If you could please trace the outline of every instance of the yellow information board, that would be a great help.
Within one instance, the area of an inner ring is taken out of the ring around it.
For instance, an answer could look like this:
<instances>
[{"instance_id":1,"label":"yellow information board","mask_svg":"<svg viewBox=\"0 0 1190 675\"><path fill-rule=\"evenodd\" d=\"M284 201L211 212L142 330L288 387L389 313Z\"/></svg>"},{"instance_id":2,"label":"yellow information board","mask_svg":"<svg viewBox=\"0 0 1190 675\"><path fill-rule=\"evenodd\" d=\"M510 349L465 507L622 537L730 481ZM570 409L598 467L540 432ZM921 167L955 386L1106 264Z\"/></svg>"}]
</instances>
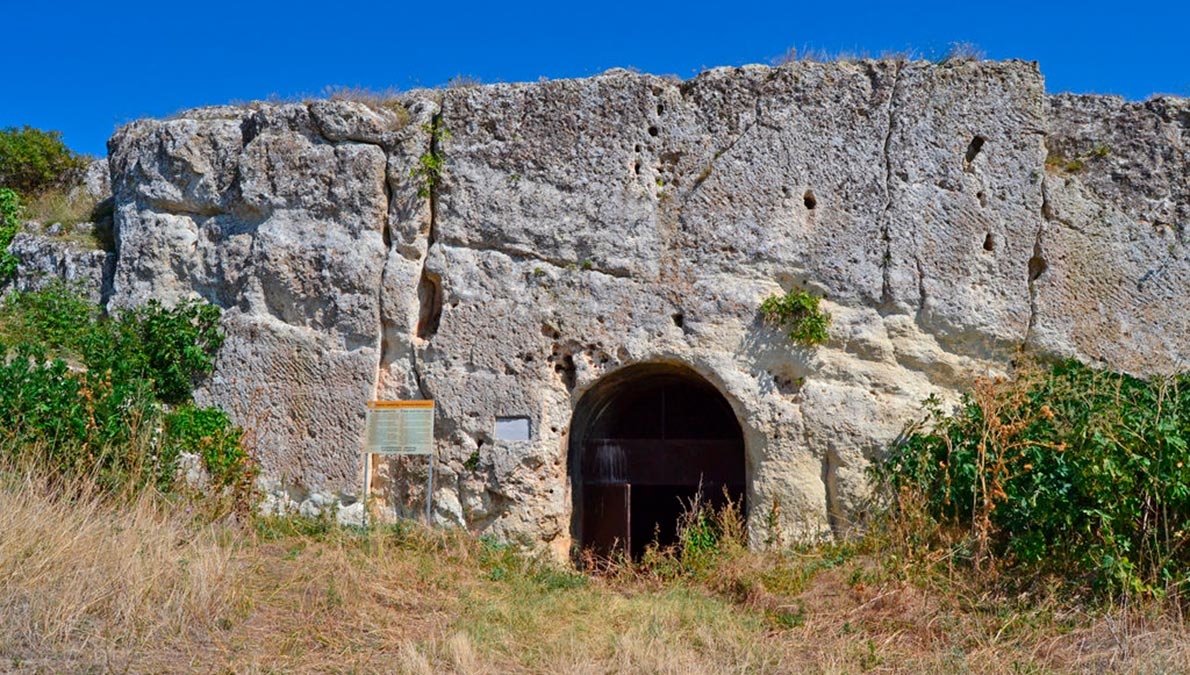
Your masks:
<instances>
[{"instance_id":1,"label":"yellow information board","mask_svg":"<svg viewBox=\"0 0 1190 675\"><path fill-rule=\"evenodd\" d=\"M370 490L372 455L416 455L429 457L429 467L426 489L426 523L432 525L433 486L434 482L434 402L427 400L405 401L371 401L367 404L365 445L364 450L364 489L365 501Z\"/></svg>"},{"instance_id":2,"label":"yellow information board","mask_svg":"<svg viewBox=\"0 0 1190 675\"><path fill-rule=\"evenodd\" d=\"M366 452L373 454L392 455L431 455L433 447L434 401L419 400L415 401L372 401L368 403L366 443Z\"/></svg>"}]
</instances>

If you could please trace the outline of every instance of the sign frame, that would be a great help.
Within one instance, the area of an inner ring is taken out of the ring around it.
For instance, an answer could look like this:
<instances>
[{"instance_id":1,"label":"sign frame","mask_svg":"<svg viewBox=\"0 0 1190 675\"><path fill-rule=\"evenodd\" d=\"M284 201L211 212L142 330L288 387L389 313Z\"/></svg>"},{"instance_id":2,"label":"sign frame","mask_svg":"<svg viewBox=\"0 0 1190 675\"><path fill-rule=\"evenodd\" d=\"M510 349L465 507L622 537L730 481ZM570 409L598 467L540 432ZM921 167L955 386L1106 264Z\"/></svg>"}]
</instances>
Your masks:
<instances>
[{"instance_id":1,"label":"sign frame","mask_svg":"<svg viewBox=\"0 0 1190 675\"><path fill-rule=\"evenodd\" d=\"M363 449L364 461L364 523L367 523L367 500L370 493L373 455L398 456L426 456L430 459L426 490L426 525L432 527L433 488L435 456L434 429L435 402L431 400L406 400L390 401L372 400L367 402L365 422L365 436ZM395 437L396 442L390 445L373 445L382 434L388 434L388 441ZM386 423L384 427L379 426L382 422Z\"/></svg>"}]
</instances>

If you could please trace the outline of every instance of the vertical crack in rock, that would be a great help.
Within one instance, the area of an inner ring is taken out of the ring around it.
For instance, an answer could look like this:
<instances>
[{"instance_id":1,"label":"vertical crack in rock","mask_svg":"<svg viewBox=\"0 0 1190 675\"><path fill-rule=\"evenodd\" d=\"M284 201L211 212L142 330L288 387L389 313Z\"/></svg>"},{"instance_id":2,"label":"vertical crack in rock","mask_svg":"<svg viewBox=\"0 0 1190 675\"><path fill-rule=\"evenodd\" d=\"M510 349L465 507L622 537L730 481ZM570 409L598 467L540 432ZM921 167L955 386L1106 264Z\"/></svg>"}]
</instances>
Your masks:
<instances>
[{"instance_id":1,"label":"vertical crack in rock","mask_svg":"<svg viewBox=\"0 0 1190 675\"><path fill-rule=\"evenodd\" d=\"M422 340L431 340L439 328L443 303L441 276L428 269L428 261L437 238L438 198L441 176L437 175L428 185L428 195L429 221L426 247L417 289L418 311L418 319L415 329L415 336ZM432 116L428 129L427 152L430 157L442 158L441 135L438 131L443 123L443 113L441 109ZM410 344L411 373L420 397L424 399L431 398L422 377L418 356L418 345Z\"/></svg>"},{"instance_id":2,"label":"vertical crack in rock","mask_svg":"<svg viewBox=\"0 0 1190 675\"><path fill-rule=\"evenodd\" d=\"M1030 310L1024 340L1022 344L1022 351L1026 350L1032 341L1038 314L1037 291L1036 281L1046 270L1048 266L1043 254L1043 239L1046 223L1054 220L1048 194L1048 178L1043 175L1041 186L1042 200L1040 216L1031 257L1028 262L1027 275Z\"/></svg>"},{"instance_id":3,"label":"vertical crack in rock","mask_svg":"<svg viewBox=\"0 0 1190 675\"><path fill-rule=\"evenodd\" d=\"M108 184L110 188L110 194L108 198L111 206L109 240L112 248L106 255L101 275L99 292L100 294L99 305L105 313L109 311L109 305L115 293L115 274L120 257L121 239L119 226L121 221L120 210L117 205L116 196L117 185L112 165L110 157L107 162L108 170Z\"/></svg>"},{"instance_id":4,"label":"vertical crack in rock","mask_svg":"<svg viewBox=\"0 0 1190 675\"><path fill-rule=\"evenodd\" d=\"M393 201L393 194L390 181L390 172L388 159L386 151L385 162L384 189L385 203L381 224L381 228L384 256L376 294L378 327L377 366L373 387L373 399L378 398L381 374L391 359L391 346L388 339L391 318L387 316L385 308L385 290L389 259L392 252L390 213Z\"/></svg>"},{"instance_id":5,"label":"vertical crack in rock","mask_svg":"<svg viewBox=\"0 0 1190 675\"><path fill-rule=\"evenodd\" d=\"M890 224L893 201L892 193L893 171L891 159L891 147L894 128L894 121L893 117L897 91L899 84L902 64L897 62L893 71L893 81L888 103L887 124L883 147L883 156L885 172L884 183L885 203L881 218L881 237L884 247L884 252L881 260L882 282L881 307L888 308L894 300L891 282L891 247Z\"/></svg>"},{"instance_id":6,"label":"vertical crack in rock","mask_svg":"<svg viewBox=\"0 0 1190 675\"><path fill-rule=\"evenodd\" d=\"M921 326L921 316L924 311L927 300L927 293L924 280L925 276L924 268L919 250L914 251L914 257L918 283L918 303L916 323ZM915 228L914 239L915 250L921 246L917 239L917 234Z\"/></svg>"},{"instance_id":7,"label":"vertical crack in rock","mask_svg":"<svg viewBox=\"0 0 1190 675\"><path fill-rule=\"evenodd\" d=\"M821 470L821 478L824 484L825 508L827 523L834 536L841 536L844 532L844 518L840 508L840 501L838 481L838 469L841 462L836 451L828 448L822 455Z\"/></svg>"},{"instance_id":8,"label":"vertical crack in rock","mask_svg":"<svg viewBox=\"0 0 1190 675\"><path fill-rule=\"evenodd\" d=\"M430 218L426 253L418 286L419 315L415 335L422 340L430 340L437 332L441 316L443 300L440 276L429 270L427 265L431 250L436 242L436 232L438 205L438 195L440 176L426 176L422 178L427 181ZM430 157L441 158L441 138L437 130L441 128L443 114L439 112L432 117L427 151Z\"/></svg>"}]
</instances>

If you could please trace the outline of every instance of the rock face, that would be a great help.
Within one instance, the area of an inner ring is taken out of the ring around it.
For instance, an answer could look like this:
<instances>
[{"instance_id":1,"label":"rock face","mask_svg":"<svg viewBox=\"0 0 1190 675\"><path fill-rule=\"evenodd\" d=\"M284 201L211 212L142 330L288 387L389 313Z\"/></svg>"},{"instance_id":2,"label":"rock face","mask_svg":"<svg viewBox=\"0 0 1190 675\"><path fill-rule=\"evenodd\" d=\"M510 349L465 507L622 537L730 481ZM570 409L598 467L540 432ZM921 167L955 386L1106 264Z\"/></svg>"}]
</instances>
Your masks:
<instances>
[{"instance_id":1,"label":"rock face","mask_svg":"<svg viewBox=\"0 0 1190 675\"><path fill-rule=\"evenodd\" d=\"M81 223L68 228L56 223L46 227L30 222L14 238L8 250L19 260L15 275L2 289L6 294L9 290L24 291L37 290L54 280L61 280L78 289L93 302L103 302L105 289L109 289L115 258L112 252L104 249L95 236L95 224Z\"/></svg>"},{"instance_id":2,"label":"rock face","mask_svg":"<svg viewBox=\"0 0 1190 675\"><path fill-rule=\"evenodd\" d=\"M436 404L436 519L564 553L576 531L577 420L607 377L645 363L685 369L716 389L737 418L743 440L749 531L754 543L844 528L869 493L864 471L933 393L952 400L974 375L1002 372L1022 349L1095 361L1142 375L1186 367L1189 263L1183 234L1190 217L1190 103L1174 98L1135 104L1103 97L1047 97L1036 64L862 62L712 69L685 83L617 70L589 79L413 92L387 108L347 102L195 110L170 121L139 121L121 129L109 143L118 252L109 300L115 307L199 295L223 307L228 339L215 377L199 394L201 402L222 405L248 430L276 508L352 503L361 492L365 403L372 399L433 399ZM828 344L801 348L757 314L763 298L795 287L821 294L834 319ZM374 484L395 510L420 497L421 463L382 463ZM529 440L510 440L495 431L497 417L527 420Z\"/></svg>"}]
</instances>

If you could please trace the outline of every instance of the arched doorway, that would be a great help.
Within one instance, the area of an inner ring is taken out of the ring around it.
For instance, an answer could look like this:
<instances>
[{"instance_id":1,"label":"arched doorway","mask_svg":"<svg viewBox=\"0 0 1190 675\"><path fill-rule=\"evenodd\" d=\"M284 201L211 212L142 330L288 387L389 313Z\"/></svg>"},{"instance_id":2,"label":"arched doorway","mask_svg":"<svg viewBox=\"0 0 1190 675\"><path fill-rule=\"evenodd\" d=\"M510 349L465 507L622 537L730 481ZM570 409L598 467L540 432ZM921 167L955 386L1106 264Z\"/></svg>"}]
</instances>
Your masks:
<instances>
[{"instance_id":1,"label":"arched doorway","mask_svg":"<svg viewBox=\"0 0 1190 675\"><path fill-rule=\"evenodd\" d=\"M575 542L600 557L623 551L637 558L651 541L666 545L675 542L679 519L701 488L703 501L718 506L728 497L745 508L745 457L742 430L728 402L714 386L686 366L656 363L631 366L611 374L581 397L572 419L569 451L574 513L572 528Z\"/></svg>"}]
</instances>

